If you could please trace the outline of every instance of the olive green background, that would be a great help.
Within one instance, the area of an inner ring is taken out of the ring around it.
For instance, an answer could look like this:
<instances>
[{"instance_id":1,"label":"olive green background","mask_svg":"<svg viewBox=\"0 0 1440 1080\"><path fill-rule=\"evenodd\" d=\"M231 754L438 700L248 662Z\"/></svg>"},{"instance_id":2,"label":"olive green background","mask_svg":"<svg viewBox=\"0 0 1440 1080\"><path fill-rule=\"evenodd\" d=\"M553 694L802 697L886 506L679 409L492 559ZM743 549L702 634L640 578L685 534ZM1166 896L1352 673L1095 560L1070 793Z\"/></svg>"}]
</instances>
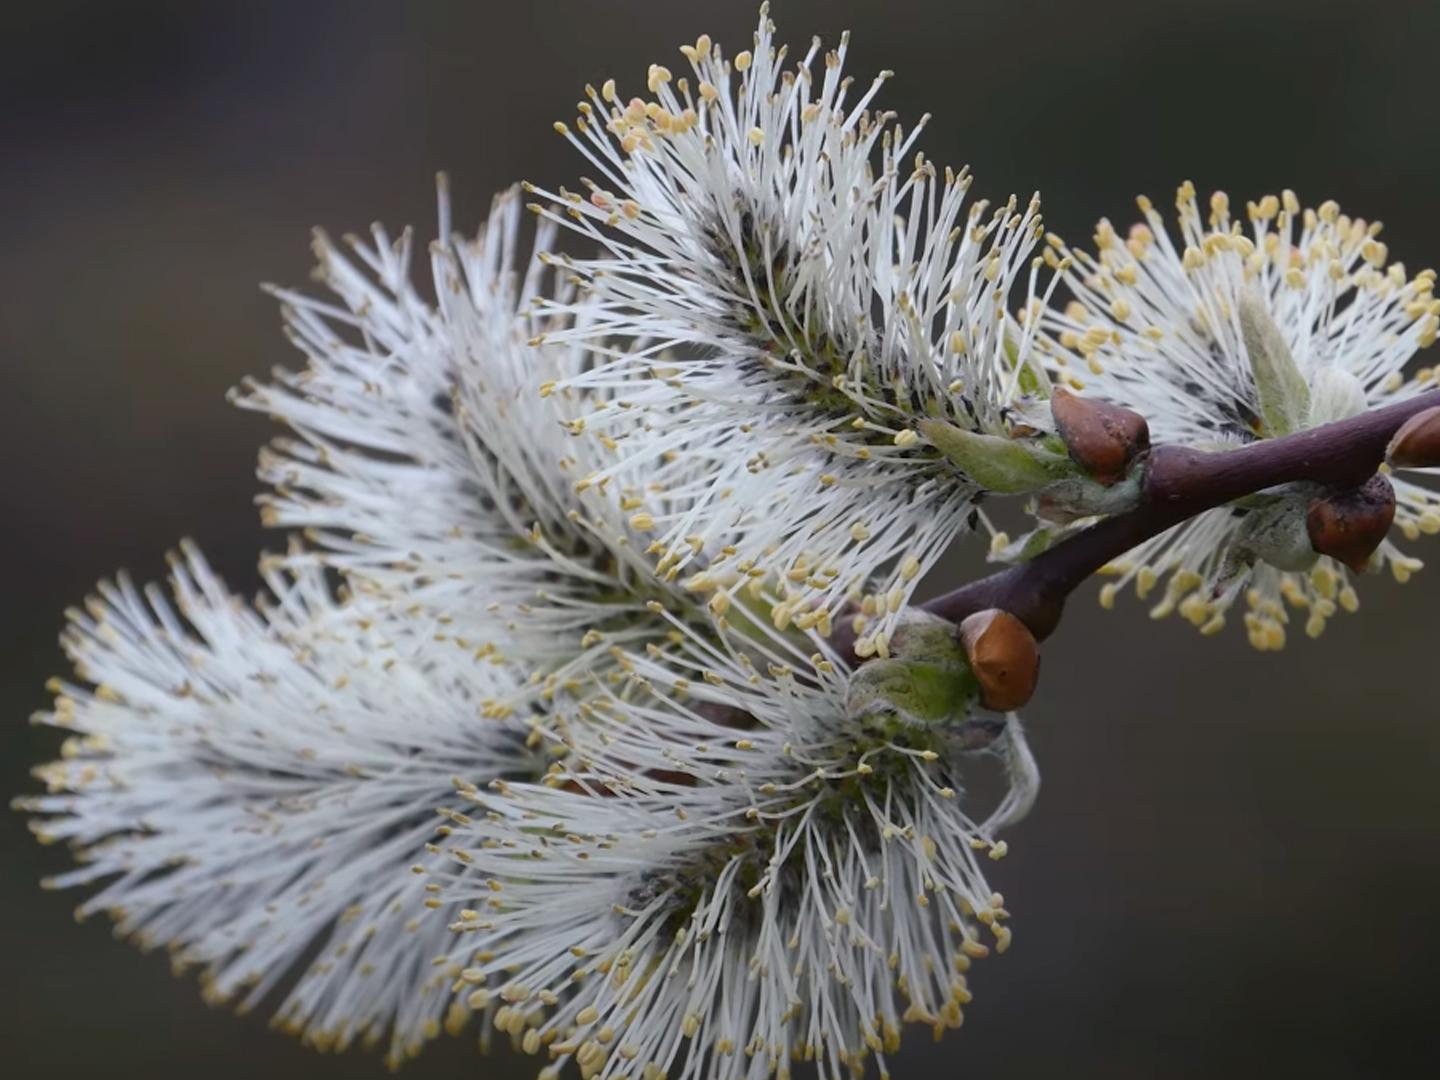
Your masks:
<instances>
[{"instance_id":1,"label":"olive green background","mask_svg":"<svg viewBox=\"0 0 1440 1080\"><path fill-rule=\"evenodd\" d=\"M305 282L308 228L433 222L432 173L452 171L459 221L474 224L494 190L517 177L572 184L583 164L550 130L586 81L640 85L648 61L681 62L675 47L706 30L734 50L749 45L753 4L612 0L604 5L446 3L16 4L0 16L0 545L0 697L4 791L29 790L26 770L58 741L25 723L63 662L54 641L62 609L117 566L159 577L165 547L192 534L239 590L254 590L254 553L282 541L260 529L252 502L254 455L270 426L225 404L223 392L244 374L295 362L258 281ZM1046 778L1042 799L993 876L1015 914L1015 948L979 966L966 1027L935 1049L922 1031L892 1067L897 1077L1355 1077L1433 1075L1439 1062L1435 978L1440 966L1440 730L1435 723L1438 564L1405 586L1366 580L1362 612L1278 656L1252 654L1239 631L1203 640L1179 622L1151 623L1133 600L1103 614L1087 588L1046 650L1043 687L1026 714ZM1440 7L1422 3L892 1L879 4L779 0L774 15L792 43L853 29L852 72L897 71L882 100L907 118L936 114L923 144L934 160L973 165L982 194L1043 191L1050 226L1081 241L1098 215L1128 223L1139 190L1165 205L1182 178L1242 200L1285 186L1386 222L1391 252L1415 269L1440 260L1440 157L1434 79ZM379 1077L377 1057L320 1058L264 1027L202 1006L194 984L112 939L104 923L72 924L73 898L40 893L35 881L65 864L64 851L37 848L14 813L0 818L0 1056L9 1077ZM529 1075L533 1062L479 1059L466 1040L440 1042L407 1071L412 1078Z\"/></svg>"}]
</instances>

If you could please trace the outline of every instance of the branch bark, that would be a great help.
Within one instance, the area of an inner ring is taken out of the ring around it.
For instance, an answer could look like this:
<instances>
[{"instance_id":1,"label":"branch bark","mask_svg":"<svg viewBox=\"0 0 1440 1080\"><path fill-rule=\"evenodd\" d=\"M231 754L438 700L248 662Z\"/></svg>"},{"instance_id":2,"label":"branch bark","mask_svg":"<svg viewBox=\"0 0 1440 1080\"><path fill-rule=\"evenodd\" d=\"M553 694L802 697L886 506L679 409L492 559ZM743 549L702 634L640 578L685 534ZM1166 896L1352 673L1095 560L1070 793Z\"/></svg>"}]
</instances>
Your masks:
<instances>
[{"instance_id":1,"label":"branch bark","mask_svg":"<svg viewBox=\"0 0 1440 1080\"><path fill-rule=\"evenodd\" d=\"M1058 625L1067 596L1093 573L1142 542L1206 510L1281 484L1309 480L1341 491L1356 487L1376 472L1394 435L1407 420L1440 404L1439 389L1338 422L1222 452L1209 452L1168 445L1155 446L1140 467L1145 470L1140 505L1105 519L1029 560L975 581L922 605L924 609L956 624L978 611L994 608L1010 612L1024 622L1038 640L1047 637Z\"/></svg>"}]
</instances>

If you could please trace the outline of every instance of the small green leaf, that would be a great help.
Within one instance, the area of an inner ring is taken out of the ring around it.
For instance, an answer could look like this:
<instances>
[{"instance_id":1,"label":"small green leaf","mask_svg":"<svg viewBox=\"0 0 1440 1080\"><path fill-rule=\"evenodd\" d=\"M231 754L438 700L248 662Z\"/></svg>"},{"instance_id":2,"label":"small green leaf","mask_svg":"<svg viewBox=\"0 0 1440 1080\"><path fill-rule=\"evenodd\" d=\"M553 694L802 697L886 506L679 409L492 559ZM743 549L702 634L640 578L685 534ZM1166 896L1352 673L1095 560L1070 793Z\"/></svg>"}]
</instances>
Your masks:
<instances>
[{"instance_id":1,"label":"small green leaf","mask_svg":"<svg viewBox=\"0 0 1440 1080\"><path fill-rule=\"evenodd\" d=\"M921 435L984 490L1005 494L1017 494L1035 491L1057 479L1073 473L1074 468L1067 458L1061 458L1025 441L969 431L940 420L923 420L918 425Z\"/></svg>"},{"instance_id":2,"label":"small green leaf","mask_svg":"<svg viewBox=\"0 0 1440 1080\"><path fill-rule=\"evenodd\" d=\"M856 721L888 717L907 727L926 727L962 721L978 698L978 685L951 623L919 611L907 612L891 644L892 658L867 660L852 674L847 695L847 714Z\"/></svg>"},{"instance_id":3,"label":"small green leaf","mask_svg":"<svg viewBox=\"0 0 1440 1080\"><path fill-rule=\"evenodd\" d=\"M1122 513L1139 505L1142 499L1141 475L1132 475L1117 483L1106 486L1084 477L1068 478L1057 481L1040 492L1035 509L1036 516L1051 523L1066 524L1085 518Z\"/></svg>"},{"instance_id":4,"label":"small green leaf","mask_svg":"<svg viewBox=\"0 0 1440 1080\"><path fill-rule=\"evenodd\" d=\"M1049 399L1052 386L1049 376L1042 366L1027 359L1017 376L1017 385L1024 394L1036 396L1042 400ZM1005 353L1012 369L1021 363L1019 343L1011 336L1007 334L1004 343Z\"/></svg>"},{"instance_id":5,"label":"small green leaf","mask_svg":"<svg viewBox=\"0 0 1440 1080\"><path fill-rule=\"evenodd\" d=\"M1306 513L1309 497L1304 494L1276 500L1268 507L1248 513L1241 522L1235 538L1235 546L1246 555L1288 572L1303 572L1313 568L1319 556L1312 546L1306 524Z\"/></svg>"},{"instance_id":6,"label":"small green leaf","mask_svg":"<svg viewBox=\"0 0 1440 1080\"><path fill-rule=\"evenodd\" d=\"M1045 551L1074 530L1061 526L1050 524L1043 524L999 546L992 545L987 561L1008 564L1026 562Z\"/></svg>"},{"instance_id":7,"label":"small green leaf","mask_svg":"<svg viewBox=\"0 0 1440 1080\"><path fill-rule=\"evenodd\" d=\"M1246 290L1239 296L1238 311L1243 340L1247 351L1266 437L1288 434L1302 428L1310 415L1310 390L1264 301L1252 290Z\"/></svg>"}]
</instances>

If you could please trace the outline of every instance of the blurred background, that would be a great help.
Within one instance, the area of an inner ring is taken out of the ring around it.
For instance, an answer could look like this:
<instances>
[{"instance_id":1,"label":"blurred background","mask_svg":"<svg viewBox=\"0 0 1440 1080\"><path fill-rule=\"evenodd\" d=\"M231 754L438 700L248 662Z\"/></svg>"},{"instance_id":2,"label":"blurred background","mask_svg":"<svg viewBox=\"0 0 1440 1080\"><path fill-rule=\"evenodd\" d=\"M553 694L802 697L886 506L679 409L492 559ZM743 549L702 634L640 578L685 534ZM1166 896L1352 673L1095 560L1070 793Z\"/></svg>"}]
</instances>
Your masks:
<instances>
[{"instance_id":1,"label":"blurred background","mask_svg":"<svg viewBox=\"0 0 1440 1080\"><path fill-rule=\"evenodd\" d=\"M164 549L190 534L240 592L255 590L255 552L282 542L257 524L252 467L268 423L227 406L223 393L244 374L295 363L260 281L306 282L309 227L359 231L374 220L433 229L433 172L452 172L459 223L474 225L495 190L518 178L572 184L583 164L551 131L589 80L639 84L649 61L681 62L675 47L707 30L733 52L749 45L754 3L611 0L607 3L47 3L10 3L0 17L0 507L0 696L4 792L31 791L28 767L52 755L58 739L25 720L48 702L42 682L64 666L54 641L63 608L120 565L146 580L164 575ZM1434 1075L1440 1060L1435 973L1440 967L1440 739L1433 682L1440 568L1402 587L1378 578L1361 591L1365 609L1278 656L1251 653L1239 631L1204 640L1180 622L1152 624L1134 601L1103 614L1087 588L1046 650L1046 679L1026 717L1046 774L1046 791L994 876L1015 915L1016 947L979 968L966 1028L937 1048L916 1040L892 1067L897 1077L1360 1077ZM1414 269L1440 261L1440 142L1433 102L1440 5L1426 3L938 0L776 0L782 41L853 30L852 73L896 69L882 102L908 119L934 112L923 146L937 161L972 165L984 195L1042 190L1049 227L1085 242L1098 215L1129 222L1140 190L1165 206L1182 178L1242 201L1285 186L1386 224L1391 253ZM203 1007L194 981L112 939L103 920L73 925L74 897L40 893L36 881L66 864L65 852L34 845L19 814L0 815L0 1028L8 1075L41 1080L87 1077L380 1077L379 1057L322 1058L247 1018ZM408 1070L410 1078L531 1074L531 1060L480 1060L462 1040L440 1042Z\"/></svg>"}]
</instances>

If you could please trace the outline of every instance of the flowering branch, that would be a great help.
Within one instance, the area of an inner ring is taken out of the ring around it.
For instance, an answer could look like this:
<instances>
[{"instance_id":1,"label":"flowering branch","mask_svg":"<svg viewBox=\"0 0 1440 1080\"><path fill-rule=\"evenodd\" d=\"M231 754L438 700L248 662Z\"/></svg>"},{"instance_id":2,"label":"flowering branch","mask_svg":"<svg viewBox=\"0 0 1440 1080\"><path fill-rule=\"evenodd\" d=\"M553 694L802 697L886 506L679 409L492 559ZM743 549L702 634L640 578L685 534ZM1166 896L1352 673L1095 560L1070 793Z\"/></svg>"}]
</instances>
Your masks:
<instances>
[{"instance_id":1,"label":"flowering branch","mask_svg":"<svg viewBox=\"0 0 1440 1080\"><path fill-rule=\"evenodd\" d=\"M752 47L731 55L705 34L681 47L685 69L653 64L633 97L608 78L555 127L588 161L582 191L536 189L536 256L525 257L518 192L503 194L473 239L455 233L443 179L429 286L412 282L412 234L315 243L328 298L276 289L306 370L246 384L236 399L289 427L261 457L263 521L305 536L262 565L268 593L254 608L236 602L190 544L174 559L173 602L122 577L70 614L65 645L77 671L40 721L66 733L59 759L35 770L46 790L17 800L40 840L70 842L80 863L48 883L96 886L78 913L111 912L126 935L173 949L179 967L204 967L207 997L248 1008L277 997L277 1023L323 1051L388 1040L391 1065L478 1019L557 1078L572 1060L582 1080L788 1077L791 1057L832 1080L898 1051L906 1026L960 1027L971 961L1010 947L1009 909L986 875L1036 796L1040 775L1019 720L1068 594L1109 563L1133 592L1213 635L1239 597L1251 644L1276 650L1301 611L1307 637L1361 602L1347 574L1384 565L1401 581L1421 564L1386 538L1440 535L1440 491L1390 469L1439 470L1440 374L1411 362L1440 338L1439 274L1390 262L1378 226L1282 191L1232 213L1228 197L1179 186L1173 229L1146 197L1125 234L1100 221L1090 255L1046 231L1037 199L971 199L969 171L937 168L877 96L890 72L859 84L843 73L848 42L789 53L762 8ZM1040 527L994 549L1011 566L917 609L911 598L952 542L976 527L982 497L1025 496ZM965 789L979 754L1003 763L1004 796L979 815ZM558 226L583 236L591 256L555 252Z\"/></svg>"},{"instance_id":2,"label":"flowering branch","mask_svg":"<svg viewBox=\"0 0 1440 1080\"><path fill-rule=\"evenodd\" d=\"M956 624L980 610L998 609L1010 612L1026 624L1038 640L1045 638L1057 627L1067 596L1092 574L1138 544L1199 513L1280 484L1306 480L1341 492L1357 488L1375 473L1403 428L1419 431L1408 423L1440 405L1440 391L1430 391L1350 418L1218 453L1170 445L1154 446L1144 463L1139 505L1125 512L1113 515L1027 561L962 586L923 605L930 612ZM1423 457L1405 463L1430 465L1431 445Z\"/></svg>"}]
</instances>

